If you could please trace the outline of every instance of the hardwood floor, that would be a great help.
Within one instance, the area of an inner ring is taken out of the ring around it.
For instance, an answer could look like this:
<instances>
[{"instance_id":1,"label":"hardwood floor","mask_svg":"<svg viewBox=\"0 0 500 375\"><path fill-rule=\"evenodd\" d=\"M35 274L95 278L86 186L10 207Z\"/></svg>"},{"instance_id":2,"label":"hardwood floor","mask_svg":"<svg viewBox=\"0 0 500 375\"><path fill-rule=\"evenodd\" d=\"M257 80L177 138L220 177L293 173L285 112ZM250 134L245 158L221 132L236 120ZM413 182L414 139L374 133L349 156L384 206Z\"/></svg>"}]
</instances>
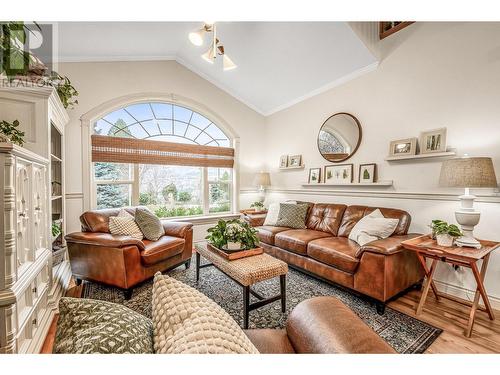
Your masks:
<instances>
[{"instance_id":1,"label":"hardwood floor","mask_svg":"<svg viewBox=\"0 0 500 375\"><path fill-rule=\"evenodd\" d=\"M471 338L466 338L463 334L469 318L469 308L452 301L441 298L438 303L433 295L429 295L422 314L417 318L415 314L415 309L420 298L420 291L413 290L394 301L390 302L388 306L396 310L443 329L443 332L425 352L431 354L444 353L448 354L465 353L500 353L500 311L494 310L496 319L493 321L489 320L487 314L483 311L477 311L476 320ZM54 320L44 343L41 353L51 353L54 340L58 315ZM81 296L82 286L77 286L72 282L66 296L77 298Z\"/></svg>"},{"instance_id":2,"label":"hardwood floor","mask_svg":"<svg viewBox=\"0 0 500 375\"><path fill-rule=\"evenodd\" d=\"M470 310L468 307L449 300L441 298L438 303L433 295L429 295L421 315L417 317L415 314L415 309L420 299L420 291L414 290L392 302L387 305L396 310L440 328L444 331L427 350L426 353L434 354L439 353L500 353L500 311L494 309L496 320L490 321L485 311L478 311L476 315L476 320L471 338L466 338L463 334L467 325Z\"/></svg>"}]
</instances>

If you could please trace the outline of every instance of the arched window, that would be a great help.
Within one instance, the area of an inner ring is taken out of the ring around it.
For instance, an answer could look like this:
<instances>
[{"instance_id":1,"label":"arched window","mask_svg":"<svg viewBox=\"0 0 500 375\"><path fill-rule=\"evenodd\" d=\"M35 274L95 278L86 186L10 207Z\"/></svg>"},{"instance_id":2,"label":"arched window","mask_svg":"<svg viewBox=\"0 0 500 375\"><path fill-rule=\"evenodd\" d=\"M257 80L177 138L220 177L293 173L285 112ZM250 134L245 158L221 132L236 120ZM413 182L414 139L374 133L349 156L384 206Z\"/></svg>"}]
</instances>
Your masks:
<instances>
[{"instance_id":1,"label":"arched window","mask_svg":"<svg viewBox=\"0 0 500 375\"><path fill-rule=\"evenodd\" d=\"M95 134L143 139L159 140L173 142L213 146L230 147L230 141L227 135L215 124L209 119L197 112L185 107L169 103L148 102L130 105L107 114L96 122L94 129Z\"/></svg>"},{"instance_id":2,"label":"arched window","mask_svg":"<svg viewBox=\"0 0 500 375\"><path fill-rule=\"evenodd\" d=\"M132 164L101 162L94 162L95 206L99 208L120 207L130 205L146 205L160 217L177 217L228 212L232 211L232 183L233 177L232 168L227 168L150 164ZM187 107L165 102L141 102L117 109L94 122L94 134L105 136L171 142L214 147L231 147L231 141L224 131L207 117Z\"/></svg>"}]
</instances>

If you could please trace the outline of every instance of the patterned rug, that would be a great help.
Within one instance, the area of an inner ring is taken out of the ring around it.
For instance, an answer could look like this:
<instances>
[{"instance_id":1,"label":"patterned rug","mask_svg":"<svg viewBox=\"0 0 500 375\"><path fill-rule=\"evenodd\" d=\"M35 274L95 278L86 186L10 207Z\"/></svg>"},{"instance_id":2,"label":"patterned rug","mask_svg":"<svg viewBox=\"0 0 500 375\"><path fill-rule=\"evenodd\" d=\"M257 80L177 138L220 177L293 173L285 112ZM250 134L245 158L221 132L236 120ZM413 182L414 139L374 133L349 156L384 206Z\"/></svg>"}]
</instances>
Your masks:
<instances>
[{"instance_id":1,"label":"patterned rug","mask_svg":"<svg viewBox=\"0 0 500 375\"><path fill-rule=\"evenodd\" d=\"M287 312L282 315L279 301L250 312L249 328L283 328L289 313L300 301L316 296L335 296L346 304L381 337L399 353L423 353L434 341L441 334L442 330L409 316L387 307L384 315L377 314L374 304L345 290L321 281L294 270L290 269L287 278ZM193 258L191 269L185 270L183 265L167 274L197 289L209 297L225 309L242 326L242 288L229 278L213 267L203 268L200 272L200 281L197 286L195 279L195 262ZM121 290L95 283L85 282L83 292L83 297L108 301L122 304L146 316L151 317L151 304L152 280L134 289L132 298L126 301ZM271 296L279 293L279 277L255 285L253 289L265 296ZM251 295L251 302L255 301Z\"/></svg>"}]
</instances>

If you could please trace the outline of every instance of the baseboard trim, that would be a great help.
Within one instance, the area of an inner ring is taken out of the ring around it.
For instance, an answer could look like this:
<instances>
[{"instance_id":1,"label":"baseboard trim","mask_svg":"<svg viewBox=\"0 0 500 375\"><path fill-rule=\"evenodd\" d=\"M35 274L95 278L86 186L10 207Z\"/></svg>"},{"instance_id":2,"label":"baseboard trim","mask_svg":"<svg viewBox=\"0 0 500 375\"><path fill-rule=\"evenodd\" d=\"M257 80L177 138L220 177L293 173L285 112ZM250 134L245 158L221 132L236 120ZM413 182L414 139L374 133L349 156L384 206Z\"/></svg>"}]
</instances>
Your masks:
<instances>
[{"instance_id":1,"label":"baseboard trim","mask_svg":"<svg viewBox=\"0 0 500 375\"><path fill-rule=\"evenodd\" d=\"M473 302L475 291L464 288L459 286L436 280L434 281L439 291L440 292L451 295L456 297L461 298L467 301ZM497 296L488 295L492 308L496 310L500 310L500 298L496 297ZM482 300L480 300L480 304L482 305Z\"/></svg>"}]
</instances>

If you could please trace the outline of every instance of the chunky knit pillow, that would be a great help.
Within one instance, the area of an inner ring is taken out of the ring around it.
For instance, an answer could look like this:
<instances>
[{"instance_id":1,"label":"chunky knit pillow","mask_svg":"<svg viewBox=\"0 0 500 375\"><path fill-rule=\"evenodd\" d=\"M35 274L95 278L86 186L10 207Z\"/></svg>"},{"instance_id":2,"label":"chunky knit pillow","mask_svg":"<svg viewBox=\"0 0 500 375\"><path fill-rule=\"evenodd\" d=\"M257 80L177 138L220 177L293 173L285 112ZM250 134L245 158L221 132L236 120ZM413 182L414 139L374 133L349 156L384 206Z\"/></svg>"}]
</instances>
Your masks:
<instances>
[{"instance_id":1,"label":"chunky knit pillow","mask_svg":"<svg viewBox=\"0 0 500 375\"><path fill-rule=\"evenodd\" d=\"M158 272L154 278L152 305L152 312L154 332L153 336L155 353L180 354L184 353L197 354L220 354L224 353L247 354L258 354L258 351L232 317L218 305L203 294L183 283Z\"/></svg>"},{"instance_id":2,"label":"chunky knit pillow","mask_svg":"<svg viewBox=\"0 0 500 375\"><path fill-rule=\"evenodd\" d=\"M163 226L159 218L153 213L148 209L144 207L137 207L135 214L135 220L143 234L146 239L152 241L156 241L165 234Z\"/></svg>"},{"instance_id":3,"label":"chunky knit pillow","mask_svg":"<svg viewBox=\"0 0 500 375\"><path fill-rule=\"evenodd\" d=\"M116 235L125 235L142 240L143 238L143 234L135 221L134 217L124 210L120 210L119 214L117 216L113 216L109 218L109 229L111 234Z\"/></svg>"},{"instance_id":4,"label":"chunky knit pillow","mask_svg":"<svg viewBox=\"0 0 500 375\"><path fill-rule=\"evenodd\" d=\"M153 353L153 334L152 320L121 305L98 300L62 297L59 303L59 315L53 353L82 354L100 353L105 354L123 354L127 353L144 354Z\"/></svg>"},{"instance_id":5,"label":"chunky knit pillow","mask_svg":"<svg viewBox=\"0 0 500 375\"><path fill-rule=\"evenodd\" d=\"M295 229L305 229L306 227L305 222L308 209L308 204L298 204L280 203L280 208L277 223L276 221L276 226L287 227Z\"/></svg>"}]
</instances>

